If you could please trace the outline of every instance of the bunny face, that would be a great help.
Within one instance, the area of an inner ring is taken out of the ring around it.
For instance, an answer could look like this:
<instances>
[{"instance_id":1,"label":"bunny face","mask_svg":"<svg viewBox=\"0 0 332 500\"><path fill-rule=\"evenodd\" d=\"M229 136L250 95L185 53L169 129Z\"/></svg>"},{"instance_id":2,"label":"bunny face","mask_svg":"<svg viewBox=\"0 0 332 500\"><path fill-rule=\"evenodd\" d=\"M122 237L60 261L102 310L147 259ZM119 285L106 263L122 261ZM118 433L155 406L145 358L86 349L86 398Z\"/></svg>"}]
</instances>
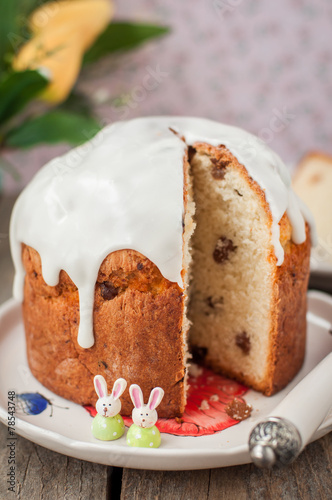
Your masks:
<instances>
[{"instance_id":1,"label":"bunny face","mask_svg":"<svg viewBox=\"0 0 332 500\"><path fill-rule=\"evenodd\" d=\"M121 402L118 400L114 400L110 394L109 396L98 399L97 403L96 404L96 409L99 414L106 417L112 417L116 415L120 412L121 408Z\"/></svg>"},{"instance_id":2,"label":"bunny face","mask_svg":"<svg viewBox=\"0 0 332 500\"><path fill-rule=\"evenodd\" d=\"M120 378L115 381L111 394L107 394L107 385L105 379L100 375L96 375L94 379L94 384L96 392L99 398L96 404L96 409L99 415L106 417L113 417L119 413L121 409L121 403L119 399L126 387L127 383L124 379Z\"/></svg>"},{"instance_id":3,"label":"bunny face","mask_svg":"<svg viewBox=\"0 0 332 500\"><path fill-rule=\"evenodd\" d=\"M163 397L164 393L163 389L157 387L152 390L149 399L148 404L144 406L143 396L142 392L139 386L135 384L131 385L129 390L132 401L135 407L132 412L132 417L134 424L140 427L145 428L149 428L153 426L157 421L158 417L157 412L155 409L160 403Z\"/></svg>"},{"instance_id":4,"label":"bunny face","mask_svg":"<svg viewBox=\"0 0 332 500\"><path fill-rule=\"evenodd\" d=\"M153 426L157 422L158 418L157 411L155 410L149 410L147 405L144 405L140 408L134 408L132 412L132 419L135 424L143 428L149 428Z\"/></svg>"}]
</instances>

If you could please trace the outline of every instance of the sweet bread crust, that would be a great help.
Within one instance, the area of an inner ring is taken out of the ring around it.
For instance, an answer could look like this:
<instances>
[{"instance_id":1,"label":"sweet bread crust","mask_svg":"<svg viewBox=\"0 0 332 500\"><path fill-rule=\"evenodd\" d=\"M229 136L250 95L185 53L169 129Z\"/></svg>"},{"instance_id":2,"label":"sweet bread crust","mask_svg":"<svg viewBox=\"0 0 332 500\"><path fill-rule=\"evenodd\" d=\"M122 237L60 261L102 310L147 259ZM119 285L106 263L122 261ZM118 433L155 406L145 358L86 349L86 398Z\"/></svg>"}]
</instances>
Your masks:
<instances>
[{"instance_id":1,"label":"sweet bread crust","mask_svg":"<svg viewBox=\"0 0 332 500\"><path fill-rule=\"evenodd\" d=\"M272 395L286 386L298 372L302 366L304 360L306 340L306 325L307 299L306 294L309 277L310 252L311 246L309 228L306 224L306 241L298 245L291 241L284 247L285 255L283 265L276 268L273 285L273 303L271 337L269 366L266 385L261 390L267 395Z\"/></svg>"},{"instance_id":2,"label":"sweet bread crust","mask_svg":"<svg viewBox=\"0 0 332 500\"><path fill-rule=\"evenodd\" d=\"M145 257L133 250L121 250L108 255L101 265L95 289L94 312L94 327L95 345L89 349L82 349L77 342L79 315L79 300L77 288L65 272L61 270L59 284L55 287L50 287L43 280L39 254L33 249L23 244L22 258L26 273L24 292L23 314L26 332L28 360L33 375L50 390L79 404L95 404L97 399L93 386L94 374L104 375L110 389L116 378L123 377L129 384L138 383L147 397L154 386L162 386L165 391L165 397L157 412L164 417L181 415L184 411L185 399L184 379L185 375L182 333L183 292L178 285L163 278L156 266ZM120 291L111 299L103 299L102 292L105 283L111 283ZM128 388L121 398L123 415L130 415L132 409Z\"/></svg>"}]
</instances>

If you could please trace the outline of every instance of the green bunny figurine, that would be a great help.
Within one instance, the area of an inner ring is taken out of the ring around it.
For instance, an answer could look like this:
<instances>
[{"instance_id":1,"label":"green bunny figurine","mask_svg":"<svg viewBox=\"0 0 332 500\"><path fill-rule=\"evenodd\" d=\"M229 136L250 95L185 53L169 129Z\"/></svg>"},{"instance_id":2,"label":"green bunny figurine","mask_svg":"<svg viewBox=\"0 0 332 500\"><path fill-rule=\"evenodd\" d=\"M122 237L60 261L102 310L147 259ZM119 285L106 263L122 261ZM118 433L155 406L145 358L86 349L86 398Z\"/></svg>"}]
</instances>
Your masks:
<instances>
[{"instance_id":1,"label":"green bunny figurine","mask_svg":"<svg viewBox=\"0 0 332 500\"><path fill-rule=\"evenodd\" d=\"M114 384L111 395L107 393L107 385L104 377L100 375L96 375L94 378L94 384L96 392L99 398L96 404L97 415L94 418L91 428L93 436L98 439L106 441L118 439L124 434L125 427L124 422L119 413L121 409L121 403L119 399L123 393L127 385L126 379L121 378L117 379Z\"/></svg>"},{"instance_id":2,"label":"green bunny figurine","mask_svg":"<svg viewBox=\"0 0 332 500\"><path fill-rule=\"evenodd\" d=\"M133 422L127 434L127 444L130 446L137 447L158 448L161 443L161 438L160 433L155 424L158 419L157 411L155 409L160 403L164 395L163 389L159 387L154 388L151 392L149 399L148 404L144 405L143 395L139 386L135 384L130 386L129 392L134 406L132 413Z\"/></svg>"}]
</instances>

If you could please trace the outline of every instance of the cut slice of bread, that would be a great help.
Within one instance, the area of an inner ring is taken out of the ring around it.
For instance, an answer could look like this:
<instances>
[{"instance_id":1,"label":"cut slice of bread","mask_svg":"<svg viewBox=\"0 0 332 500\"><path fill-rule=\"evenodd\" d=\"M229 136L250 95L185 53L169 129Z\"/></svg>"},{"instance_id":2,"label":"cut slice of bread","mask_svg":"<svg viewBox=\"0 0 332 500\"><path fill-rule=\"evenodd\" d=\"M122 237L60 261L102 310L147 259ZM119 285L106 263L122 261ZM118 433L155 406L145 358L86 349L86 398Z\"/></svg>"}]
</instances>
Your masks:
<instances>
[{"instance_id":1,"label":"cut slice of bread","mask_svg":"<svg viewBox=\"0 0 332 500\"><path fill-rule=\"evenodd\" d=\"M291 240L291 228L287 215L280 221L280 238L285 254L285 261L278 268L271 240L271 214L262 189L249 176L243 165L223 147L214 148L205 144L195 144L196 152L191 161L194 181L194 197L196 204L196 217L197 227L193 237L193 276L190 309L191 328L190 339L193 348L208 366L234 377L267 395L271 395L286 385L301 367L304 355L306 324L306 291L308 276L310 245L309 238L301 245L295 245Z\"/></svg>"}]
</instances>

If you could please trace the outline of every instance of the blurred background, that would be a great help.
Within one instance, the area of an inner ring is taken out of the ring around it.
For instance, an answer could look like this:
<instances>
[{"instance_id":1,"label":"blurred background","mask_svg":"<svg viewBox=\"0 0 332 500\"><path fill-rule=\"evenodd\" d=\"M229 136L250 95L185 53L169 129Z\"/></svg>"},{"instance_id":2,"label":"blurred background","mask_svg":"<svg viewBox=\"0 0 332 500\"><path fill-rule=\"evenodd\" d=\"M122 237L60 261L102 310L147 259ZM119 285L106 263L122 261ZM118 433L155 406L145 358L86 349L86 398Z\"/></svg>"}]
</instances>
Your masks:
<instances>
[{"instance_id":1,"label":"blurred background","mask_svg":"<svg viewBox=\"0 0 332 500\"><path fill-rule=\"evenodd\" d=\"M139 0L116 0L111 22L126 21L136 23L148 23L168 27L169 31L128 51L119 51L105 56L81 71L75 90L87 96L99 121L103 125L118 120L147 115L184 115L204 117L242 127L259 136L278 152L285 162L292 166L309 150L320 150L332 154L332 46L331 42L332 4L330 0L231 0ZM57 144L35 145L28 148L5 147L1 154L15 168L20 177L3 172L2 177L3 190L7 193L14 193L20 190L44 163L72 146L61 142Z\"/></svg>"}]
</instances>

